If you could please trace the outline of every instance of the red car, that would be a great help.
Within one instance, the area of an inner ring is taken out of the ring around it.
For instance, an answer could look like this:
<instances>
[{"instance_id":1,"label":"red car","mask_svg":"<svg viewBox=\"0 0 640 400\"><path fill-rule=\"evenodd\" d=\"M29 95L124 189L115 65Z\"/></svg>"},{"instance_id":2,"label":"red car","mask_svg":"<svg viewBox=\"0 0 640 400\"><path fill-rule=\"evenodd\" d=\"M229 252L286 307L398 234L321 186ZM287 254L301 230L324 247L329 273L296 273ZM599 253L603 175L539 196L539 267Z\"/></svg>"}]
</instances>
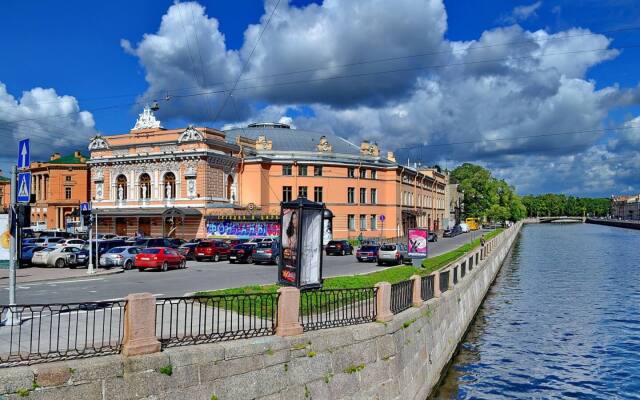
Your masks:
<instances>
[{"instance_id":1,"label":"red car","mask_svg":"<svg viewBox=\"0 0 640 400\"><path fill-rule=\"evenodd\" d=\"M151 248L141 249L140 253L136 254L134 264L137 269L141 272L145 269L149 268L158 269L162 271L166 271L171 267L173 267L181 269L186 267L186 261L185 257L179 254L176 249L165 247L153 247Z\"/></svg>"},{"instance_id":2,"label":"red car","mask_svg":"<svg viewBox=\"0 0 640 400\"><path fill-rule=\"evenodd\" d=\"M231 252L230 246L221 241L202 241L196 246L195 251L195 259L198 261L203 261L204 259L208 259L217 262L224 258L228 259Z\"/></svg>"}]
</instances>

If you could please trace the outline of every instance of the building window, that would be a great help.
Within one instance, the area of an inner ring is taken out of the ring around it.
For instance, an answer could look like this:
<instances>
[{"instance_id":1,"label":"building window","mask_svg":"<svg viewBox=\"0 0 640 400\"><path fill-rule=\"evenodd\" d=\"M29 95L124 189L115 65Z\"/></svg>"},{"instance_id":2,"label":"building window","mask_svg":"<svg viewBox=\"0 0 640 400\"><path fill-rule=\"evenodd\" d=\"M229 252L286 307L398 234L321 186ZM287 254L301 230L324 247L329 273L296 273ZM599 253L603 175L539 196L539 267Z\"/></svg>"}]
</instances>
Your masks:
<instances>
[{"instance_id":1,"label":"building window","mask_svg":"<svg viewBox=\"0 0 640 400\"><path fill-rule=\"evenodd\" d=\"M371 200L371 204L377 204L377 190L378 189L372 188L370 194Z\"/></svg>"},{"instance_id":2,"label":"building window","mask_svg":"<svg viewBox=\"0 0 640 400\"><path fill-rule=\"evenodd\" d=\"M323 188L321 187L314 187L314 201L317 202L323 202Z\"/></svg>"},{"instance_id":3,"label":"building window","mask_svg":"<svg viewBox=\"0 0 640 400\"><path fill-rule=\"evenodd\" d=\"M290 186L283 186L283 188L282 197L284 202L290 202L292 199L292 187Z\"/></svg>"},{"instance_id":4,"label":"building window","mask_svg":"<svg viewBox=\"0 0 640 400\"><path fill-rule=\"evenodd\" d=\"M377 216L374 214L372 214L370 218L370 226L371 230L376 230L377 228Z\"/></svg>"},{"instance_id":5,"label":"building window","mask_svg":"<svg viewBox=\"0 0 640 400\"><path fill-rule=\"evenodd\" d=\"M351 187L349 187L348 190L348 196L347 203L352 204L356 203L355 202L355 188Z\"/></svg>"},{"instance_id":6,"label":"building window","mask_svg":"<svg viewBox=\"0 0 640 400\"><path fill-rule=\"evenodd\" d=\"M377 179L377 171L375 170L371 170L371 179Z\"/></svg>"},{"instance_id":7,"label":"building window","mask_svg":"<svg viewBox=\"0 0 640 400\"><path fill-rule=\"evenodd\" d=\"M353 214L348 214L348 230L351 231L355 231L355 215Z\"/></svg>"},{"instance_id":8,"label":"building window","mask_svg":"<svg viewBox=\"0 0 640 400\"><path fill-rule=\"evenodd\" d=\"M307 176L307 166L305 165L299 165L298 168L298 176Z\"/></svg>"},{"instance_id":9,"label":"building window","mask_svg":"<svg viewBox=\"0 0 640 400\"><path fill-rule=\"evenodd\" d=\"M70 182L72 179L72 177L67 175L66 177L65 175L65 181Z\"/></svg>"},{"instance_id":10,"label":"building window","mask_svg":"<svg viewBox=\"0 0 640 400\"><path fill-rule=\"evenodd\" d=\"M323 172L323 167L321 166L314 166L314 176L322 176Z\"/></svg>"},{"instance_id":11,"label":"building window","mask_svg":"<svg viewBox=\"0 0 640 400\"><path fill-rule=\"evenodd\" d=\"M285 176L291 176L292 174L292 166L290 165L283 165L282 168L282 175Z\"/></svg>"},{"instance_id":12,"label":"building window","mask_svg":"<svg viewBox=\"0 0 640 400\"><path fill-rule=\"evenodd\" d=\"M360 203L362 204L366 204L366 188L361 188L360 191Z\"/></svg>"},{"instance_id":13,"label":"building window","mask_svg":"<svg viewBox=\"0 0 640 400\"><path fill-rule=\"evenodd\" d=\"M307 186L300 186L298 189L298 198L307 198L308 193Z\"/></svg>"},{"instance_id":14,"label":"building window","mask_svg":"<svg viewBox=\"0 0 640 400\"><path fill-rule=\"evenodd\" d=\"M366 177L366 169L361 168L360 171L360 177L361 179L365 179Z\"/></svg>"},{"instance_id":15,"label":"building window","mask_svg":"<svg viewBox=\"0 0 640 400\"><path fill-rule=\"evenodd\" d=\"M365 231L367 228L367 220L366 215L362 214L360 216L360 229L361 231Z\"/></svg>"},{"instance_id":16,"label":"building window","mask_svg":"<svg viewBox=\"0 0 640 400\"><path fill-rule=\"evenodd\" d=\"M347 171L348 173L348 178L354 178L355 176L355 168L351 167L349 167Z\"/></svg>"},{"instance_id":17,"label":"building window","mask_svg":"<svg viewBox=\"0 0 640 400\"><path fill-rule=\"evenodd\" d=\"M66 187L65 190L65 199L69 200L70 199L72 198L72 188L70 187Z\"/></svg>"}]
</instances>

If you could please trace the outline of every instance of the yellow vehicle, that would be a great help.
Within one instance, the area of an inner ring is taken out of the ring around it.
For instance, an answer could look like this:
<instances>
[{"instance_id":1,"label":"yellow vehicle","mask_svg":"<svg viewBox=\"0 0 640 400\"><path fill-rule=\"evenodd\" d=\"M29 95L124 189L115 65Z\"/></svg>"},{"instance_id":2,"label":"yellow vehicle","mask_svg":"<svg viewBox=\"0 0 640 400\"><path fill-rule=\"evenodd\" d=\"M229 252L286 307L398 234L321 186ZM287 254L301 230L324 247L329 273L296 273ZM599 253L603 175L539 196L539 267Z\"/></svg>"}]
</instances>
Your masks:
<instances>
[{"instance_id":1,"label":"yellow vehicle","mask_svg":"<svg viewBox=\"0 0 640 400\"><path fill-rule=\"evenodd\" d=\"M479 229L480 227L480 220L477 218L466 218L465 222L469 228L470 230L474 231Z\"/></svg>"}]
</instances>

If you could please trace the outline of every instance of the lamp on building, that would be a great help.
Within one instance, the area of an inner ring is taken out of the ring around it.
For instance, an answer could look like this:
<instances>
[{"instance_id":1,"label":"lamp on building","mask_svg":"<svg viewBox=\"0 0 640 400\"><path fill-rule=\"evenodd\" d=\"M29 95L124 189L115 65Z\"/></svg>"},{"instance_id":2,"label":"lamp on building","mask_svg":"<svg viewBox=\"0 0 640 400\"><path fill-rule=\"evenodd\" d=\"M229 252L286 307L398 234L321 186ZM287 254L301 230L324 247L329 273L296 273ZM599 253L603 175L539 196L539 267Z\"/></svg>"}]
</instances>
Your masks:
<instances>
[{"instance_id":1,"label":"lamp on building","mask_svg":"<svg viewBox=\"0 0 640 400\"><path fill-rule=\"evenodd\" d=\"M154 101L151 106L150 109L155 112L159 110L160 108L159 103L156 101Z\"/></svg>"}]
</instances>

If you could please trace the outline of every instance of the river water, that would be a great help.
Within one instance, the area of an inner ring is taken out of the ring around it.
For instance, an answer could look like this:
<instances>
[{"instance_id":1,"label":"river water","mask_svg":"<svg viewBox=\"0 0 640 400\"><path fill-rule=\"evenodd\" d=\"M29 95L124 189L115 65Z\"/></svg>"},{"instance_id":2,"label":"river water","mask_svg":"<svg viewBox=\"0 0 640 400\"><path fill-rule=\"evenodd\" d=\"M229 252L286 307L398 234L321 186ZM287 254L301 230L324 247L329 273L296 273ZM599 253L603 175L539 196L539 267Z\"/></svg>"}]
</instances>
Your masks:
<instances>
[{"instance_id":1,"label":"river water","mask_svg":"<svg viewBox=\"0 0 640 400\"><path fill-rule=\"evenodd\" d=\"M640 399L640 264L640 231L586 224L543 224L525 226L479 311L434 397L438 399L503 399L521 398Z\"/></svg>"}]
</instances>

